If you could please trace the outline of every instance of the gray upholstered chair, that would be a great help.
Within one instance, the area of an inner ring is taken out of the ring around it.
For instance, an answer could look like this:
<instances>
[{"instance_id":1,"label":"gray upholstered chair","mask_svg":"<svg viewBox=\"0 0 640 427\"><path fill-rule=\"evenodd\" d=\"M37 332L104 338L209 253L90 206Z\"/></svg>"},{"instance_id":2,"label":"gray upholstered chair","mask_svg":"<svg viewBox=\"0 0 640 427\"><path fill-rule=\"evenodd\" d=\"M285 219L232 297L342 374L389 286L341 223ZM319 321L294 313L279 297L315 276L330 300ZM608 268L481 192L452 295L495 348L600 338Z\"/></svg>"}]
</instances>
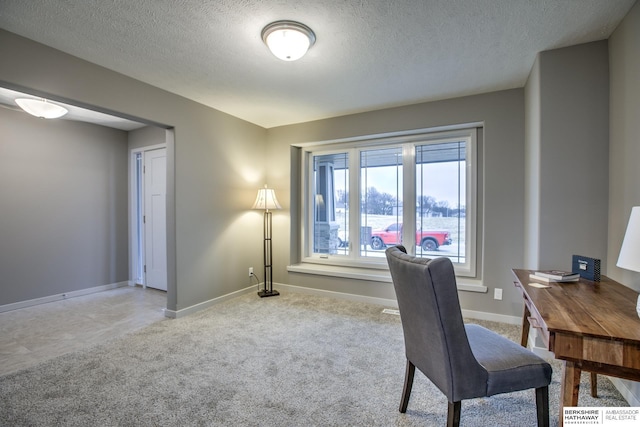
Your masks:
<instances>
[{"instance_id":1,"label":"gray upholstered chair","mask_svg":"<svg viewBox=\"0 0 640 427\"><path fill-rule=\"evenodd\" d=\"M536 392L537 416L538 426L549 426L548 386L551 380L552 369L550 365L527 349L506 338L478 325L464 324L457 293L456 280L452 262L447 258L424 259L407 255L404 246L387 248L386 254L397 298L404 335L407 362L404 387L399 412L406 412L416 367L430 379L446 396L449 402L447 421L447 426L459 426L462 400L534 388Z\"/></svg>"}]
</instances>

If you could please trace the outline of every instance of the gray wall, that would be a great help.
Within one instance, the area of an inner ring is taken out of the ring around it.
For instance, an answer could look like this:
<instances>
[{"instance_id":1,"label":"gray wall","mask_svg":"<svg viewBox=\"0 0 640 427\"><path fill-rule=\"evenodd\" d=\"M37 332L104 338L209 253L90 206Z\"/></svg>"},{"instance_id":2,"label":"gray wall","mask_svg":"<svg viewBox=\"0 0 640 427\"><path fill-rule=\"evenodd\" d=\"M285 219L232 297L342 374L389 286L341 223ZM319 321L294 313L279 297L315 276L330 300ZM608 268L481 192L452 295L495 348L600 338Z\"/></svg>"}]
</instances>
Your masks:
<instances>
[{"instance_id":1,"label":"gray wall","mask_svg":"<svg viewBox=\"0 0 640 427\"><path fill-rule=\"evenodd\" d=\"M541 123L540 112L540 61L536 59L529 76L525 89L525 208L525 227L524 232L526 244L525 249L525 258L523 267L533 269L538 268L539 262L540 246L539 242L540 226L540 146L541 142L540 135Z\"/></svg>"},{"instance_id":2,"label":"gray wall","mask_svg":"<svg viewBox=\"0 0 640 427\"><path fill-rule=\"evenodd\" d=\"M49 296L128 280L127 167L127 132L90 124L60 120L39 119L22 112L0 109L0 198L2 202L0 220L0 305Z\"/></svg>"},{"instance_id":3,"label":"gray wall","mask_svg":"<svg viewBox=\"0 0 640 427\"><path fill-rule=\"evenodd\" d=\"M637 2L609 40L610 68L610 146L609 169L609 209L607 275L640 292L640 273L617 268L616 264L630 212L633 206L640 206L640 131L640 2ZM636 383L625 381L626 386L636 399L640 399L640 383Z\"/></svg>"},{"instance_id":4,"label":"gray wall","mask_svg":"<svg viewBox=\"0 0 640 427\"><path fill-rule=\"evenodd\" d=\"M266 130L226 114L95 65L0 29L0 57L12 59L0 61L0 83L15 88L26 88L38 91L53 99L68 100L174 127L175 142L168 147L168 255L169 259L167 307L176 311L208 301L248 286L247 267L262 264L262 226L260 214L250 210L258 188L263 185Z\"/></svg>"},{"instance_id":5,"label":"gray wall","mask_svg":"<svg viewBox=\"0 0 640 427\"><path fill-rule=\"evenodd\" d=\"M609 184L609 255L607 265L609 276L640 291L640 273L617 268L616 264L632 206L640 206L640 27L640 1L633 8L611 37L609 41L611 85L610 133Z\"/></svg>"},{"instance_id":6,"label":"gray wall","mask_svg":"<svg viewBox=\"0 0 640 427\"><path fill-rule=\"evenodd\" d=\"M128 135L128 147L130 150L165 143L166 141L166 131L165 129L153 126L148 126L130 131Z\"/></svg>"},{"instance_id":7,"label":"gray wall","mask_svg":"<svg viewBox=\"0 0 640 427\"><path fill-rule=\"evenodd\" d=\"M522 309L522 301L512 284L511 268L523 266L524 196L524 93L521 88L506 91L395 108L269 129L269 184L275 187L288 209L290 197L290 144L405 130L478 122L484 122L484 142L482 156L484 174L480 189L484 194L484 212L479 225L484 236L481 252L484 260L482 280L489 289L488 294L461 292L461 303L465 309L520 316ZM274 215L274 250L275 256L274 281L308 287L380 298L396 298L391 284L341 278L334 278L287 272L286 264L289 259L290 219L286 211L277 211ZM504 288L504 300L493 300L494 287Z\"/></svg>"},{"instance_id":8,"label":"gray wall","mask_svg":"<svg viewBox=\"0 0 640 427\"><path fill-rule=\"evenodd\" d=\"M491 290L487 295L462 292L462 305L467 309L520 316L523 303L512 285L510 268L521 266L532 258L530 252L525 259L525 230L535 229L542 221L525 219L525 206L530 207L529 194L525 200L525 181L539 179L529 170L542 168L529 160L525 138L537 138L545 108L555 108L540 98L531 102L533 92L541 95L544 76L540 77L539 88L532 87L384 110L265 130L217 111L6 32L0 30L0 56L13 60L0 62L0 80L53 95L175 127L175 144L169 150L174 198L169 207L172 243L168 308L179 310L248 286L245 268L262 266L261 214L249 210L257 189L266 183L275 188L284 209L274 213L275 278L277 282L392 299L393 291L389 284L287 273L290 236L290 144L393 131L481 121L485 123L483 162L485 205L483 224L483 282ZM608 255L604 252L609 275L626 279L640 289L638 275L613 268L631 206L640 204L638 162L640 155L638 145L638 57L639 8L637 4L611 39L611 149ZM574 66L563 58L563 49L548 55L550 69L556 69L565 78L585 72L584 66ZM561 183L568 175L553 168L547 171L549 182ZM504 301L492 300L493 287L505 288ZM571 220L560 212L563 223L571 230ZM576 116L570 124L586 126ZM534 66L541 75L545 63ZM563 135L562 123L558 122L558 135ZM534 259L543 252L534 248ZM556 143L561 145L567 142L561 137Z\"/></svg>"},{"instance_id":9,"label":"gray wall","mask_svg":"<svg viewBox=\"0 0 640 427\"><path fill-rule=\"evenodd\" d=\"M608 50L606 40L543 52L538 55L526 87L527 129L526 149L527 155L526 198L527 202L526 255L527 268L571 269L571 255L576 254L607 260L609 97Z\"/></svg>"}]
</instances>

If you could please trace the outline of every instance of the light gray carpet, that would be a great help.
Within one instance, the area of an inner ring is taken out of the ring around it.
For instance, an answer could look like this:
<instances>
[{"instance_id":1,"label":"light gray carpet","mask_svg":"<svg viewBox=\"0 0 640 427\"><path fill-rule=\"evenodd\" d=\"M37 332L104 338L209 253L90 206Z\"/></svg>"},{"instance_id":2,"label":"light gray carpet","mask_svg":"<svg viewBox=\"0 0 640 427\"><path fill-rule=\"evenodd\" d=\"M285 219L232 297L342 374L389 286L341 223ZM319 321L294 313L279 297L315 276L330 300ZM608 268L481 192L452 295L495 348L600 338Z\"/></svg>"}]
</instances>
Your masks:
<instances>
[{"instance_id":1,"label":"light gray carpet","mask_svg":"<svg viewBox=\"0 0 640 427\"><path fill-rule=\"evenodd\" d=\"M62 356L29 369L0 377L0 426L441 426L446 424L447 399L418 371L407 414L399 414L398 407L403 384L405 361L400 317L383 313L380 306L291 293L261 300L253 292L181 319L162 321L135 333L89 349ZM526 391L462 402L462 426L536 426L534 391ZM583 375L580 406L628 406L609 381L601 377L598 400L588 396L587 376ZM554 361L554 375L550 390L551 426L557 425L560 365ZM517 341L520 327L474 320Z\"/></svg>"}]
</instances>

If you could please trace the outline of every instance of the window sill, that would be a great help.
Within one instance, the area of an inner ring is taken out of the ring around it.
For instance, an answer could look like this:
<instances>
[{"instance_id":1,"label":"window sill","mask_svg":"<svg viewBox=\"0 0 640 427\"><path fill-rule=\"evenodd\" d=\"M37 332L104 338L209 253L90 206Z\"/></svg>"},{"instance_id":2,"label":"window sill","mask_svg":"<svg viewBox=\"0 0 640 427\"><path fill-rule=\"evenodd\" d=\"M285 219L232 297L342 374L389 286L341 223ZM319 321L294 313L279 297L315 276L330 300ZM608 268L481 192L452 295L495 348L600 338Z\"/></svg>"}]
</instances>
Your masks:
<instances>
[{"instance_id":1,"label":"window sill","mask_svg":"<svg viewBox=\"0 0 640 427\"><path fill-rule=\"evenodd\" d=\"M293 273L308 274L371 281L377 282L392 283L391 277L388 270L381 270L352 267L347 267L331 265L322 265L307 263L301 263L287 266L287 271ZM463 291L482 293L487 293L488 289L482 283L482 281L464 277L456 277L458 290Z\"/></svg>"}]
</instances>

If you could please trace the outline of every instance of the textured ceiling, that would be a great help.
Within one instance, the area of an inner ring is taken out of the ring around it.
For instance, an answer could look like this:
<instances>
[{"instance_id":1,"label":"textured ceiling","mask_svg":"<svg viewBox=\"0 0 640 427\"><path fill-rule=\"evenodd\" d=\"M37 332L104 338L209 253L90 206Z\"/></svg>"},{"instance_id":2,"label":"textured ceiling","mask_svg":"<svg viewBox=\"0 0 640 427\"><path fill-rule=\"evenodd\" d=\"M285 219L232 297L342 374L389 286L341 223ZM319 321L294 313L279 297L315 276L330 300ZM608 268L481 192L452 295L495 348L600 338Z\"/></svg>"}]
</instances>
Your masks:
<instances>
[{"instance_id":1,"label":"textured ceiling","mask_svg":"<svg viewBox=\"0 0 640 427\"><path fill-rule=\"evenodd\" d=\"M75 105L68 104L57 101L55 103L64 107L68 110L68 113L61 118L62 120L81 121L122 130L129 131L144 127L146 124L107 114L82 108ZM0 87L0 107L9 109L14 111L23 112L19 106L15 103L15 99L20 98L31 98L40 99L39 97L5 88Z\"/></svg>"},{"instance_id":2,"label":"textured ceiling","mask_svg":"<svg viewBox=\"0 0 640 427\"><path fill-rule=\"evenodd\" d=\"M537 52L607 38L636 1L634 0L272 0L0 0L0 27L7 30L262 126L267 128L364 111L524 86ZM295 62L281 61L272 56L259 36L266 24L280 19L291 19L305 23L315 31L318 40L305 57Z\"/></svg>"}]
</instances>

